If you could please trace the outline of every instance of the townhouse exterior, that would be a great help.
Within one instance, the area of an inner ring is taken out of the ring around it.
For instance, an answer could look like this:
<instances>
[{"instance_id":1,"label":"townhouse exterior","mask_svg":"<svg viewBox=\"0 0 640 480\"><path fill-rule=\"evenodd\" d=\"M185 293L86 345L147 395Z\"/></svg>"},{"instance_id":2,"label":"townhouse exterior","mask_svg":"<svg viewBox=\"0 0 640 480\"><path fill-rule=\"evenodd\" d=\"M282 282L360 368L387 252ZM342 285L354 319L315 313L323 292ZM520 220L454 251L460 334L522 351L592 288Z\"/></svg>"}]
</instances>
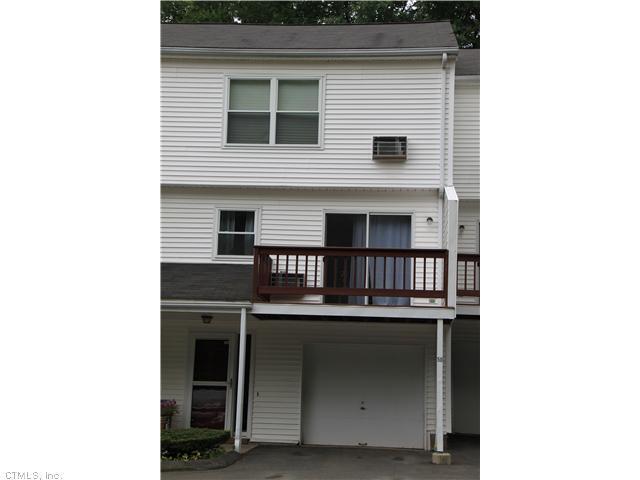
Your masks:
<instances>
[{"instance_id":1,"label":"townhouse exterior","mask_svg":"<svg viewBox=\"0 0 640 480\"><path fill-rule=\"evenodd\" d=\"M180 407L172 426L223 428L233 431L238 449L241 437L257 442L398 447L443 450L445 434L455 431L459 407L461 433L478 433L477 400L464 398L474 373L479 335L479 53L460 51L449 21L411 24L291 26L200 24L162 25L161 54L161 336L162 399L175 399Z\"/></svg>"}]
</instances>

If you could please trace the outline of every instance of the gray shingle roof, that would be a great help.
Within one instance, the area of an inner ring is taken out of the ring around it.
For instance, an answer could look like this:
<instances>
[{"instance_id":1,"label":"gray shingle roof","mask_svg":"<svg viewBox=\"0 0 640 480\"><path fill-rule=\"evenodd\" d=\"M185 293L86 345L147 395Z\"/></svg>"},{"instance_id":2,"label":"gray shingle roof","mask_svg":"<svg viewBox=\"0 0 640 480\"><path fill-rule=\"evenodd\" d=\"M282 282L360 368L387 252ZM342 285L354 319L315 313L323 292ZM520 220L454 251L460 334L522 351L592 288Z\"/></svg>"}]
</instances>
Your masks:
<instances>
[{"instance_id":1,"label":"gray shingle roof","mask_svg":"<svg viewBox=\"0 0 640 480\"><path fill-rule=\"evenodd\" d=\"M434 22L378 24L304 25L260 25L238 24L161 24L161 46L218 49L285 49L289 50L310 49L382 49L405 48L455 48L459 47L449 21Z\"/></svg>"},{"instance_id":2,"label":"gray shingle roof","mask_svg":"<svg viewBox=\"0 0 640 480\"><path fill-rule=\"evenodd\" d=\"M456 76L480 75L480 49L459 49L456 65Z\"/></svg>"},{"instance_id":3,"label":"gray shingle roof","mask_svg":"<svg viewBox=\"0 0 640 480\"><path fill-rule=\"evenodd\" d=\"M213 301L250 301L251 297L252 273L252 265L197 264L177 263L161 263L161 299L166 300L190 300Z\"/></svg>"}]
</instances>

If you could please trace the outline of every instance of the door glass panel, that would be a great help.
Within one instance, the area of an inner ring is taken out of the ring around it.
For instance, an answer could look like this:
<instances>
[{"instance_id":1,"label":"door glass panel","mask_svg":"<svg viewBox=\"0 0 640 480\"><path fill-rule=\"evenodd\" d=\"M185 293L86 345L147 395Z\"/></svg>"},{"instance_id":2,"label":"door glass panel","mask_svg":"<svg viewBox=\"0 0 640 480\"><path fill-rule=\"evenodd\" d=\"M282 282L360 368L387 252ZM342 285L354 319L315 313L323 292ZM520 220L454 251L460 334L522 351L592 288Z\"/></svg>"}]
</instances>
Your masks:
<instances>
[{"instance_id":1,"label":"door glass panel","mask_svg":"<svg viewBox=\"0 0 640 480\"><path fill-rule=\"evenodd\" d=\"M409 249L411 245L411 217L407 215L369 215L369 248L396 248ZM373 279L374 259L369 259L369 281L371 286L375 288L386 288L403 290L411 288L411 267L408 260L405 267L404 258L397 258L387 258L386 270L383 257L376 259L375 269L376 275ZM370 304L377 305L409 305L409 297L370 297Z\"/></svg>"},{"instance_id":2,"label":"door glass panel","mask_svg":"<svg viewBox=\"0 0 640 480\"><path fill-rule=\"evenodd\" d=\"M192 396L191 427L220 429L224 429L225 425L226 391L226 387L222 386L193 386Z\"/></svg>"},{"instance_id":3,"label":"door glass panel","mask_svg":"<svg viewBox=\"0 0 640 480\"><path fill-rule=\"evenodd\" d=\"M325 245L329 247L357 247L362 248L366 247L366 224L367 218L366 214L326 214L326 236ZM365 288L365 264L364 257L337 257L325 256L324 261L325 265L324 270L325 279L324 284L329 287ZM364 296L346 296L328 295L324 297L326 303L341 304L364 304Z\"/></svg>"},{"instance_id":4,"label":"door glass panel","mask_svg":"<svg viewBox=\"0 0 640 480\"><path fill-rule=\"evenodd\" d=\"M219 381L223 382L227 380L229 346L227 340L209 339L200 339L196 341L194 365L194 372L193 381Z\"/></svg>"}]
</instances>

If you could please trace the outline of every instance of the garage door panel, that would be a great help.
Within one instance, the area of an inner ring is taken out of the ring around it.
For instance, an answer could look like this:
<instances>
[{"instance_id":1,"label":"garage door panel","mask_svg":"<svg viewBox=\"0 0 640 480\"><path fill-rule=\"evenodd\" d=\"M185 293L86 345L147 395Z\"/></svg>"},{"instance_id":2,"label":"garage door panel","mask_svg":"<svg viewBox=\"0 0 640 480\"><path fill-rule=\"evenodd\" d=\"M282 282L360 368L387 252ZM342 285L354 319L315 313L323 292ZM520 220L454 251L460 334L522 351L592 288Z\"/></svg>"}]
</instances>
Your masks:
<instances>
[{"instance_id":1,"label":"garage door panel","mask_svg":"<svg viewBox=\"0 0 640 480\"><path fill-rule=\"evenodd\" d=\"M395 447L422 448L424 444L424 347L415 345L310 344L304 346L303 381L303 441L308 444L390 446Z\"/></svg>"}]
</instances>

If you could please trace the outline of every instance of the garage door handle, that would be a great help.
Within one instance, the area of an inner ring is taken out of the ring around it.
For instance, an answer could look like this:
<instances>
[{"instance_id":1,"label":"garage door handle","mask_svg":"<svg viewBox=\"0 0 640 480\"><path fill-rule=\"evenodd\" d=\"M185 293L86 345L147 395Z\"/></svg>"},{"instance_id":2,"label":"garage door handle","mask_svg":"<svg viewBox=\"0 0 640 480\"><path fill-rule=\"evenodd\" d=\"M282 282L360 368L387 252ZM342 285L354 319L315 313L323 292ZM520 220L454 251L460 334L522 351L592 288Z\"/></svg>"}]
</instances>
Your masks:
<instances>
[{"instance_id":1,"label":"garage door handle","mask_svg":"<svg viewBox=\"0 0 640 480\"><path fill-rule=\"evenodd\" d=\"M361 406L360 409L362 410L366 410L366 407Z\"/></svg>"}]
</instances>

